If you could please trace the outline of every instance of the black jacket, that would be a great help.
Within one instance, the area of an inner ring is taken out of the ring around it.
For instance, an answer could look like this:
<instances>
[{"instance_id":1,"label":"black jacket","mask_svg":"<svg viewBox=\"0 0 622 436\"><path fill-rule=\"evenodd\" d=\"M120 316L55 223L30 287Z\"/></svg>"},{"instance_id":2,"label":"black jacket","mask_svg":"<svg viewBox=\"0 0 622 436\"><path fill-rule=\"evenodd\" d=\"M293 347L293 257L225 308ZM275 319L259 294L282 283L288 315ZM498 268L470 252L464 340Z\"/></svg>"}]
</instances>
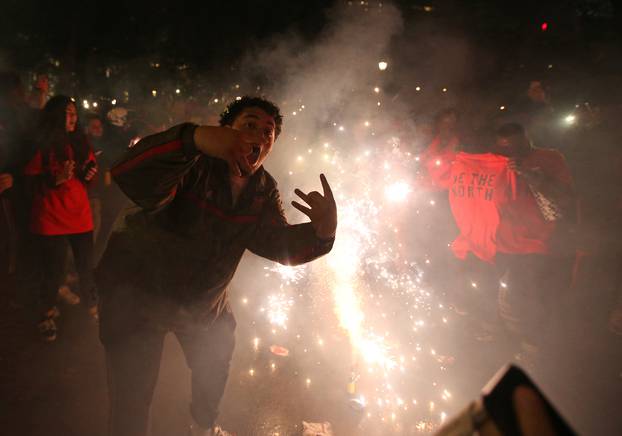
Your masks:
<instances>
[{"instance_id":1,"label":"black jacket","mask_svg":"<svg viewBox=\"0 0 622 436\"><path fill-rule=\"evenodd\" d=\"M112 286L128 284L147 292L160 294L200 311L220 313L227 305L226 289L246 248L258 255L284 264L295 265L308 262L329 252L334 241L323 241L317 238L310 223L291 225L286 222L275 180L262 167L254 174L233 207L227 162L201 154L196 148L193 139L195 124L181 124L161 133L144 138L124 155L111 170L114 179L129 198L141 209L126 218L124 228L113 234L97 272L101 292Z\"/></svg>"}]
</instances>

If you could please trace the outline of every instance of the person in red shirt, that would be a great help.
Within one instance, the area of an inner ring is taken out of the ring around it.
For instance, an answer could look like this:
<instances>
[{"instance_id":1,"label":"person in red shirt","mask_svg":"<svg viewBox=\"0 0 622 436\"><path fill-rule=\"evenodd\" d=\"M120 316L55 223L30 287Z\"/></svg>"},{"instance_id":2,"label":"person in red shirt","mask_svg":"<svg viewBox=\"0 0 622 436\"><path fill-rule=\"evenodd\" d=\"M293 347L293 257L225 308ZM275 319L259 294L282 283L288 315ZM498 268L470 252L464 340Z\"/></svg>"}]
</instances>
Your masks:
<instances>
[{"instance_id":1,"label":"person in red shirt","mask_svg":"<svg viewBox=\"0 0 622 436\"><path fill-rule=\"evenodd\" d=\"M502 209L502 217L497 236L498 251L509 254L549 254L560 249L553 238L559 225L575 221L576 201L570 171L562 154L557 150L532 147L521 125L510 123L498 128L495 152L510 159L509 167L517 173L517 194L516 201L510 202Z\"/></svg>"},{"instance_id":2,"label":"person in red shirt","mask_svg":"<svg viewBox=\"0 0 622 436\"><path fill-rule=\"evenodd\" d=\"M82 301L88 306L90 314L97 318L97 294L92 272L93 222L86 188L86 184L92 180L97 171L96 161L89 143L79 127L76 107L72 100L64 96L56 96L48 101L42 111L35 154L25 168L25 173L30 179L33 193L30 221L30 229L37 239L41 256L42 277L41 296L43 307L43 318L38 326L43 339L49 341L56 340L56 325L54 320L59 314L55 304L58 289L63 280L66 243L70 244L79 278Z\"/></svg>"},{"instance_id":3,"label":"person in red shirt","mask_svg":"<svg viewBox=\"0 0 622 436\"><path fill-rule=\"evenodd\" d=\"M451 246L457 258L466 259L469 252L482 261L495 264L495 275L501 279L499 311L509 329L519 333L524 343L534 344L541 339L540 329L551 320L555 301L569 287L574 253L571 230L575 219L575 199L570 172L561 153L554 150L533 147L521 125L512 122L497 129L494 145L480 150L478 154L456 153L446 175L430 172L435 184L448 190L453 215L461 233Z\"/></svg>"}]
</instances>

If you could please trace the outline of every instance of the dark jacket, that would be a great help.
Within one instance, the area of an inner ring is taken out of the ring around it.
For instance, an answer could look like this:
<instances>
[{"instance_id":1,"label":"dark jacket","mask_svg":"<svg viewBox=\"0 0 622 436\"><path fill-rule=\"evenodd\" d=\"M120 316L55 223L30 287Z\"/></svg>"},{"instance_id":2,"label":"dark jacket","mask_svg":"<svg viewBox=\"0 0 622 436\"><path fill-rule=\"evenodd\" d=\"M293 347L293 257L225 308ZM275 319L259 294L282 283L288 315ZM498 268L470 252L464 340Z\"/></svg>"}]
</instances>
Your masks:
<instances>
[{"instance_id":1,"label":"dark jacket","mask_svg":"<svg viewBox=\"0 0 622 436\"><path fill-rule=\"evenodd\" d=\"M251 178L247 186L233 207L227 164L223 161L202 154L196 149L193 139L195 124L181 124L161 133L146 137L124 155L112 168L112 176L126 195L138 205L140 210L126 218L124 228L112 235L108 248L98 268L99 288L104 295L108 288L126 283L147 292L161 295L205 313L220 313L227 305L226 289L246 248L258 255L285 264L294 265L306 263L331 251L333 241L323 241L317 238L310 223L291 225L286 222L275 180L261 167Z\"/></svg>"}]
</instances>

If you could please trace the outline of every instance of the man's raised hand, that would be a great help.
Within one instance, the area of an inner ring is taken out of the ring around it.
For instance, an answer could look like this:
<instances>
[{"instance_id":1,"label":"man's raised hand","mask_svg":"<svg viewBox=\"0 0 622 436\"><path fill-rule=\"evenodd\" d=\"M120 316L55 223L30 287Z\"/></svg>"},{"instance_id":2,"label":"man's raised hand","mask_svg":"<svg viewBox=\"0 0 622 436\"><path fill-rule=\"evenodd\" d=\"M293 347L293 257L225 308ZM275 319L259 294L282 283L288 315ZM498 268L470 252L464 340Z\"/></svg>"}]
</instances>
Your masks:
<instances>
[{"instance_id":1,"label":"man's raised hand","mask_svg":"<svg viewBox=\"0 0 622 436\"><path fill-rule=\"evenodd\" d=\"M224 160L228 163L231 174L238 176L246 175L253 171L247 160L247 156L252 153L253 145L262 143L263 140L259 133L245 131L241 131L226 127L206 126L201 126L195 129L194 140L197 147L201 152L207 155Z\"/></svg>"},{"instance_id":2,"label":"man's raised hand","mask_svg":"<svg viewBox=\"0 0 622 436\"><path fill-rule=\"evenodd\" d=\"M337 226L337 209L333 194L325 176L321 173L320 178L323 190L323 195L316 191L312 191L307 194L298 189L294 191L308 206L302 205L296 201L292 201L292 205L311 219L311 223L318 238L327 240L334 238Z\"/></svg>"}]
</instances>

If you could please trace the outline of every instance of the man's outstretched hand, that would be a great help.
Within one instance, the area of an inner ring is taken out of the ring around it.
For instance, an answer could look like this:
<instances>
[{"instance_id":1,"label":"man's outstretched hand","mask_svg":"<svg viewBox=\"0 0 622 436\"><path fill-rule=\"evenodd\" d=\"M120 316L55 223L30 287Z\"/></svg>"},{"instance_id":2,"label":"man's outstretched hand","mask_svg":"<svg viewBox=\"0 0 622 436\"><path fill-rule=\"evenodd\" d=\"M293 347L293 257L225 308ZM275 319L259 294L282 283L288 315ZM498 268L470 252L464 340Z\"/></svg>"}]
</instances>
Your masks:
<instances>
[{"instance_id":1,"label":"man's outstretched hand","mask_svg":"<svg viewBox=\"0 0 622 436\"><path fill-rule=\"evenodd\" d=\"M296 201L292 201L292 205L310 218L317 237L326 240L334 238L337 226L337 209L333 194L325 176L321 173L320 178L323 190L323 195L316 191L312 191L307 194L298 189L294 191L309 207L301 204Z\"/></svg>"}]
</instances>

